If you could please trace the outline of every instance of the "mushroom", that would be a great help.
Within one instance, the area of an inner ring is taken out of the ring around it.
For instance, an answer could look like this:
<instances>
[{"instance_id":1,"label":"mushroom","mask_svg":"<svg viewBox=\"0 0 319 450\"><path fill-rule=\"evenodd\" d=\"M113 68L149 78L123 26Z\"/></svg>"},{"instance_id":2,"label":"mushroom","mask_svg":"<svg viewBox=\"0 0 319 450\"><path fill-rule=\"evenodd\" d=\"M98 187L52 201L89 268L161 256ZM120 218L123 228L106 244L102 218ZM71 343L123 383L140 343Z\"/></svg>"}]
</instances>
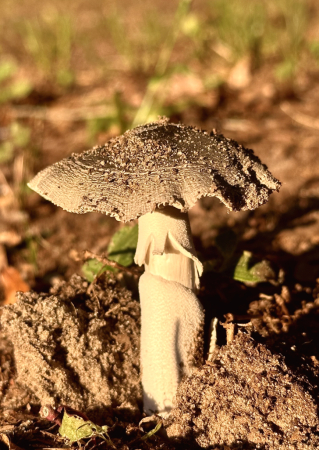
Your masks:
<instances>
[{"instance_id":1,"label":"mushroom","mask_svg":"<svg viewBox=\"0 0 319 450\"><path fill-rule=\"evenodd\" d=\"M97 211L108 214L123 222L139 218L139 234L135 260L138 265L145 264L145 272L140 279L139 286L142 322L141 335L141 362L144 408L147 413L158 412L164 415L170 411L177 388L183 374L190 374L202 351L201 339L204 317L203 310L196 296L203 268L196 255L193 243L187 211L203 196L217 196L231 211L253 209L265 203L272 192L279 189L280 184L254 154L234 141L214 132L210 133L179 124L169 123L168 119L164 118L156 122L137 127L107 142L104 146L96 147L81 154L73 154L38 173L28 185L51 202L71 212L82 213Z\"/></svg>"}]
</instances>

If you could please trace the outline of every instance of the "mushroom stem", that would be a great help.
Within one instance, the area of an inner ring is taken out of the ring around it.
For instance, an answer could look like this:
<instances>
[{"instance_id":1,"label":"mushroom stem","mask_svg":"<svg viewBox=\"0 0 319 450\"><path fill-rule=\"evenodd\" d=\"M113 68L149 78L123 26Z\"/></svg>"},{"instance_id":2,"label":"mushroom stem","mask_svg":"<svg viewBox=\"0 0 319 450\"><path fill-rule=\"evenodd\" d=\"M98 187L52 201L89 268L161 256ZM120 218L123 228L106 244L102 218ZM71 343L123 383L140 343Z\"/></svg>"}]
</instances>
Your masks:
<instances>
[{"instance_id":1,"label":"mushroom stem","mask_svg":"<svg viewBox=\"0 0 319 450\"><path fill-rule=\"evenodd\" d=\"M192 238L188 214L180 211L173 207L167 206L149 213L139 218L138 242L135 257L135 262L139 265L145 265L145 271L162 277L168 280L178 282L196 292L199 288L199 279L203 270L203 266L197 257Z\"/></svg>"},{"instance_id":2,"label":"mushroom stem","mask_svg":"<svg viewBox=\"0 0 319 450\"><path fill-rule=\"evenodd\" d=\"M202 308L195 294L199 287L199 278L202 272L202 266L196 255L194 247L187 213L183 213L172 207L166 207L151 213L146 214L139 219L139 236L135 259L136 263L140 265L145 264L145 273L140 277L139 287L141 306L142 323L141 334L141 362L144 408L147 413L157 412L166 414L170 411L177 388L183 374L190 374L191 370L199 356L198 352L204 317Z\"/></svg>"},{"instance_id":3,"label":"mushroom stem","mask_svg":"<svg viewBox=\"0 0 319 450\"><path fill-rule=\"evenodd\" d=\"M201 306L196 296L191 290L176 282L166 280L162 277L153 275L146 271L141 277L139 286L142 316L141 341L141 362L144 409L146 413L151 414L155 412L164 415L170 412L178 385L181 380L182 375L189 375L199 356L198 348L202 342L200 338L204 318Z\"/></svg>"}]
</instances>

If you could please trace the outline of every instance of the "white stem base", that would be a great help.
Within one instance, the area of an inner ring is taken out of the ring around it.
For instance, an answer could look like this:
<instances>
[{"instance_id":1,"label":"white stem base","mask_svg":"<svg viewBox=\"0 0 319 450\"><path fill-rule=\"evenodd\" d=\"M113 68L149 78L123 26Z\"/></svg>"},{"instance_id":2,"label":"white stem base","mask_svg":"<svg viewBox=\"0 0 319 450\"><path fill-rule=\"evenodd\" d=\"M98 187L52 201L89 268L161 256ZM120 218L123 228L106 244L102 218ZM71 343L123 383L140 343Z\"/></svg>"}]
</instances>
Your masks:
<instances>
[{"instance_id":1,"label":"white stem base","mask_svg":"<svg viewBox=\"0 0 319 450\"><path fill-rule=\"evenodd\" d=\"M149 414L156 412L165 415L171 410L178 385L182 375L190 373L196 358L197 341L200 336L204 319L203 310L196 296L191 290L176 282L166 280L162 277L153 275L145 272L140 279L139 286L142 316L141 345L141 363L144 405L145 412Z\"/></svg>"}]
</instances>

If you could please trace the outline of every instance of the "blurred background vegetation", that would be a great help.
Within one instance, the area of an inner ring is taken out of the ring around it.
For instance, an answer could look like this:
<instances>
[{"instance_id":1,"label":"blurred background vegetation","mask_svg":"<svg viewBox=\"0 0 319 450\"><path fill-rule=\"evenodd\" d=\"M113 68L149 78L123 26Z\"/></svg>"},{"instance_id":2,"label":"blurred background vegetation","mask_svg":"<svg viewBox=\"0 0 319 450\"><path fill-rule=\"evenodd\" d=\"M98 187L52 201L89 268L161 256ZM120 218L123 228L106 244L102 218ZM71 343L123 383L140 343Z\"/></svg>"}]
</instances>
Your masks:
<instances>
[{"instance_id":1,"label":"blurred background vegetation","mask_svg":"<svg viewBox=\"0 0 319 450\"><path fill-rule=\"evenodd\" d=\"M182 0L168 3L162 0L147 0L131 2L127 0L80 0L67 2L60 0L30 0L26 3L15 0L2 0L0 22L0 104L2 112L0 134L0 163L9 162L20 151L31 166L43 144L43 126L60 127L62 123L82 127L81 141L83 146L79 148L76 135L70 149L81 150L131 127L154 119L159 115L178 116L193 105L210 108L216 92L226 86L236 89L247 87L256 73L266 73L274 85L293 88L298 76L304 73L319 70L319 5L313 0ZM9 115L6 107L14 106Z\"/></svg>"},{"instance_id":2,"label":"blurred background vegetation","mask_svg":"<svg viewBox=\"0 0 319 450\"><path fill-rule=\"evenodd\" d=\"M86 124L88 145L93 143L99 133L112 129L113 133L123 131L129 127L153 119L162 114L171 115L178 113L193 103L207 104L210 92L228 82L238 88L248 82L252 73L267 67L275 83L293 84L298 73L311 70L319 65L319 31L318 6L314 0L182 0L170 2L149 0L131 2L122 0L104 1L89 0L73 1L49 0L21 2L17 0L2 0L0 23L0 104L30 105L47 106L62 96L69 111L60 111L61 120L83 120ZM0 162L11 157L15 147L26 147L29 134L24 127L22 141L17 142L17 129L23 126L15 124L2 128L1 139ZM46 111L33 111L24 109L17 113L18 118L41 117ZM77 109L71 104L71 94L78 96ZM102 87L101 95L90 95L98 86Z\"/></svg>"}]
</instances>

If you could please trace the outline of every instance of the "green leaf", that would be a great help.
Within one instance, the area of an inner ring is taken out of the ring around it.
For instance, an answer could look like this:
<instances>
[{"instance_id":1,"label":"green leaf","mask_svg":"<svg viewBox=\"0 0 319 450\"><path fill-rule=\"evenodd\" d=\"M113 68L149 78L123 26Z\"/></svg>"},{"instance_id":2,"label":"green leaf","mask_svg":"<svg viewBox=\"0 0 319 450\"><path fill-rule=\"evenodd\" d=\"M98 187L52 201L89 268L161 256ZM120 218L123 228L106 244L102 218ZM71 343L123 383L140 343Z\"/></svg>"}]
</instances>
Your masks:
<instances>
[{"instance_id":1,"label":"green leaf","mask_svg":"<svg viewBox=\"0 0 319 450\"><path fill-rule=\"evenodd\" d=\"M98 276L105 272L105 271L116 272L116 269L106 264L104 264L96 259L90 259L84 263L82 267L82 271L84 276L89 282L93 282L96 276Z\"/></svg>"},{"instance_id":2,"label":"green leaf","mask_svg":"<svg viewBox=\"0 0 319 450\"><path fill-rule=\"evenodd\" d=\"M59 432L61 436L68 439L71 443L76 442L82 439L87 439L93 437L99 437L106 441L106 440L111 441L107 433L108 428L106 425L101 427L97 425L90 421L86 421L82 418L76 415L70 415L66 412L64 412L62 423L59 429Z\"/></svg>"},{"instance_id":3,"label":"green leaf","mask_svg":"<svg viewBox=\"0 0 319 450\"><path fill-rule=\"evenodd\" d=\"M274 271L271 266L269 261L263 260L255 263L252 253L248 251L244 251L240 257L235 267L233 274L233 278L238 281L252 283L257 283L269 281L271 279L275 279L275 275Z\"/></svg>"},{"instance_id":4,"label":"green leaf","mask_svg":"<svg viewBox=\"0 0 319 450\"><path fill-rule=\"evenodd\" d=\"M137 245L138 235L138 227L136 224L134 227L126 226L122 227L119 231L115 233L108 247L108 258L113 261L125 267L132 265L134 261L134 257Z\"/></svg>"},{"instance_id":5,"label":"green leaf","mask_svg":"<svg viewBox=\"0 0 319 450\"><path fill-rule=\"evenodd\" d=\"M145 441L146 440L152 436L157 433L162 426L162 421L158 422L156 426L150 431L145 435L142 438L141 436L141 441Z\"/></svg>"}]
</instances>

